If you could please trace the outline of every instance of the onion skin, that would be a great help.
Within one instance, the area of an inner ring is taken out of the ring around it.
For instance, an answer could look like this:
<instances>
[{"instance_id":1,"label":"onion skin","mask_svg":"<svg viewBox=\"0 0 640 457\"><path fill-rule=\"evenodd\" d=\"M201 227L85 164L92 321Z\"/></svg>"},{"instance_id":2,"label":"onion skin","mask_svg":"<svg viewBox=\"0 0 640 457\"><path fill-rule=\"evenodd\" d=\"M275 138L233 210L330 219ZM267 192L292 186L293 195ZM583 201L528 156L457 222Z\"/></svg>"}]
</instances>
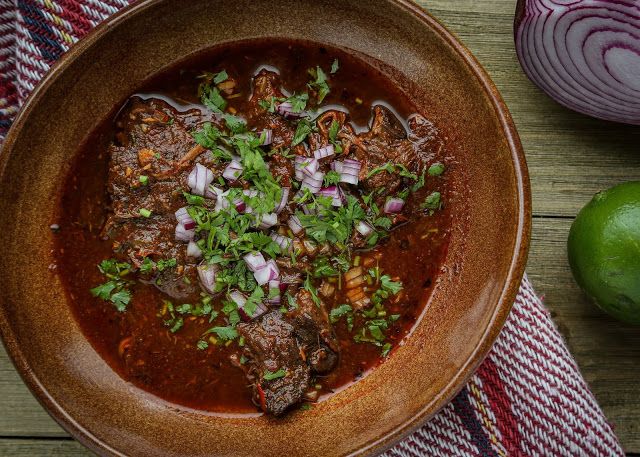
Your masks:
<instances>
[{"instance_id":1,"label":"onion skin","mask_svg":"<svg viewBox=\"0 0 640 457\"><path fill-rule=\"evenodd\" d=\"M636 125L640 125L640 5L637 1L577 0L518 0L514 30L517 54L524 71L533 82L559 103L572 110L600 119Z\"/></svg>"}]
</instances>

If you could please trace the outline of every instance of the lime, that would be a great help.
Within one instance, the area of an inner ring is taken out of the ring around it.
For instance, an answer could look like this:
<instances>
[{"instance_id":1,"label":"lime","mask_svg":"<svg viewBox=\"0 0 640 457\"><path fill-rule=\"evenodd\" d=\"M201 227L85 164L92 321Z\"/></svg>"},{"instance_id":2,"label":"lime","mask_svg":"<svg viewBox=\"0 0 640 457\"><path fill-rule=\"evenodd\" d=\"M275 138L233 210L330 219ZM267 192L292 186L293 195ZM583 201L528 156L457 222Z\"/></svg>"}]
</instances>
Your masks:
<instances>
[{"instance_id":1,"label":"lime","mask_svg":"<svg viewBox=\"0 0 640 457\"><path fill-rule=\"evenodd\" d=\"M580 287L605 311L618 319L631 323L640 324L640 182L627 182L598 193L579 213L571 228L568 240L568 255L573 274Z\"/></svg>"}]
</instances>

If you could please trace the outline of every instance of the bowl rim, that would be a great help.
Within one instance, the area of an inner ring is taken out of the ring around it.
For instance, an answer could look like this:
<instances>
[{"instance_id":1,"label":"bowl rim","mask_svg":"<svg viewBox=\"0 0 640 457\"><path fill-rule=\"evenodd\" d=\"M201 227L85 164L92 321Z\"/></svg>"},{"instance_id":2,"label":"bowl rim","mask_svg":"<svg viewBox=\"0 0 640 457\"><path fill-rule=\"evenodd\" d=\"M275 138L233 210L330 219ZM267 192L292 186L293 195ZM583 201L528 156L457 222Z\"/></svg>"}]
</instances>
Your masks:
<instances>
[{"instance_id":1,"label":"bowl rim","mask_svg":"<svg viewBox=\"0 0 640 457\"><path fill-rule=\"evenodd\" d=\"M532 209L530 181L523 147L508 108L490 76L467 47L437 19L419 5L410 0L382 0L405 10L438 35L462 60L481 85L490 101L508 144L515 173L517 196L517 231L510 264L499 299L476 348L443 390L441 396L423 407L420 411L384 436L355 451L352 455L376 455L398 443L436 414L458 394L488 354L508 317L525 271L531 237ZM123 8L100 23L70 48L59 60L54 63L24 102L7 134L0 150L0 176L4 174L10 151L31 112L45 94L51 85L84 51L92 46L108 32L130 16L141 14L166 0L140 0ZM120 456L125 455L99 438L68 414L44 386L31 370L11 328L4 306L0 302L0 339L20 376L41 405L58 424L86 447L101 455L107 453Z\"/></svg>"}]
</instances>

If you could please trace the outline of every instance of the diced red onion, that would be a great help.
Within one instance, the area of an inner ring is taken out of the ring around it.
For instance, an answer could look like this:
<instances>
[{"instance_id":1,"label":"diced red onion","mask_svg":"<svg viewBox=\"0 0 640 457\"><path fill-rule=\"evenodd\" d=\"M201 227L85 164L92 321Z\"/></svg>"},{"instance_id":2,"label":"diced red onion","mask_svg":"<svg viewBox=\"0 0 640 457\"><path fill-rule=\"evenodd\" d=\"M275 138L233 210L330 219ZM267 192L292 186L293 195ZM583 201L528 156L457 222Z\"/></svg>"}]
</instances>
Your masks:
<instances>
[{"instance_id":1,"label":"diced red onion","mask_svg":"<svg viewBox=\"0 0 640 457\"><path fill-rule=\"evenodd\" d=\"M183 220L187 219L191 219L191 218L188 212L187 207L181 207L175 212L175 216L178 223L182 223Z\"/></svg>"},{"instance_id":2,"label":"diced red onion","mask_svg":"<svg viewBox=\"0 0 640 457\"><path fill-rule=\"evenodd\" d=\"M238 312L243 321L249 321L259 317L268 311L267 307L264 303L260 302L256 303L256 308L253 315L251 316L245 311L246 302L242 306L238 306Z\"/></svg>"},{"instance_id":3,"label":"diced red onion","mask_svg":"<svg viewBox=\"0 0 640 457\"><path fill-rule=\"evenodd\" d=\"M242 213L246 211L247 207L246 203L242 200L240 199L236 199L234 202L235 207L237 212Z\"/></svg>"},{"instance_id":4,"label":"diced red onion","mask_svg":"<svg viewBox=\"0 0 640 457\"><path fill-rule=\"evenodd\" d=\"M297 216L293 215L289 218L288 222L288 226L292 229L293 234L297 235L302 232L303 228Z\"/></svg>"},{"instance_id":5,"label":"diced red onion","mask_svg":"<svg viewBox=\"0 0 640 457\"><path fill-rule=\"evenodd\" d=\"M307 163L308 158L306 157L297 155L294 160L294 162L295 178L300 181L304 178L304 174L302 170L303 166Z\"/></svg>"},{"instance_id":6,"label":"diced red onion","mask_svg":"<svg viewBox=\"0 0 640 457\"><path fill-rule=\"evenodd\" d=\"M271 237L274 241L280 247L282 251L287 253L291 251L293 243L293 242L290 238L280 235L276 233L271 233Z\"/></svg>"},{"instance_id":7,"label":"diced red onion","mask_svg":"<svg viewBox=\"0 0 640 457\"><path fill-rule=\"evenodd\" d=\"M343 164L342 162L338 161L334 161L330 164L330 168L338 173L340 173L342 172Z\"/></svg>"},{"instance_id":8,"label":"diced red onion","mask_svg":"<svg viewBox=\"0 0 640 457\"><path fill-rule=\"evenodd\" d=\"M262 253L258 252L252 252L243 256L243 259L246 263L250 271L255 272L260 269L264 267L267 263Z\"/></svg>"},{"instance_id":9,"label":"diced red onion","mask_svg":"<svg viewBox=\"0 0 640 457\"><path fill-rule=\"evenodd\" d=\"M215 207L215 211L221 211L229 207L230 203L227 197L229 193L229 190L222 192L219 189L215 188L214 189L217 195Z\"/></svg>"},{"instance_id":10,"label":"diced red onion","mask_svg":"<svg viewBox=\"0 0 640 457\"><path fill-rule=\"evenodd\" d=\"M299 118L304 116L304 113L301 112L297 113L293 111L293 105L289 102L282 102L277 105L276 112L286 118Z\"/></svg>"},{"instance_id":11,"label":"diced red onion","mask_svg":"<svg viewBox=\"0 0 640 457\"><path fill-rule=\"evenodd\" d=\"M640 126L640 14L638 1L581 0L519 0L515 24L516 50L522 67L531 80L559 103L573 110L598 118Z\"/></svg>"},{"instance_id":12,"label":"diced red onion","mask_svg":"<svg viewBox=\"0 0 640 457\"><path fill-rule=\"evenodd\" d=\"M187 217L182 219L179 223L186 229L184 230L191 230L195 229L197 224L196 223L191 217Z\"/></svg>"},{"instance_id":13,"label":"diced red onion","mask_svg":"<svg viewBox=\"0 0 640 457\"><path fill-rule=\"evenodd\" d=\"M211 188L214 187L210 185L205 189L205 193L204 197L208 199L213 199L217 198L217 193Z\"/></svg>"},{"instance_id":14,"label":"diced red onion","mask_svg":"<svg viewBox=\"0 0 640 457\"><path fill-rule=\"evenodd\" d=\"M342 183L346 183L350 184L357 185L359 181L359 178L357 174L353 174L350 172L345 172L340 174L340 182Z\"/></svg>"},{"instance_id":15,"label":"diced red onion","mask_svg":"<svg viewBox=\"0 0 640 457\"><path fill-rule=\"evenodd\" d=\"M356 226L356 229L362 236L366 237L370 235L374 230L374 226L373 228L368 222L364 221L359 221Z\"/></svg>"},{"instance_id":16,"label":"diced red onion","mask_svg":"<svg viewBox=\"0 0 640 457\"><path fill-rule=\"evenodd\" d=\"M318 160L320 160L331 156L334 155L334 146L330 144L330 145L318 149L314 151L314 157Z\"/></svg>"},{"instance_id":17,"label":"diced red onion","mask_svg":"<svg viewBox=\"0 0 640 457\"><path fill-rule=\"evenodd\" d=\"M238 307L239 308L243 308L246 303L247 299L247 297L239 291L235 290L229 293L229 297Z\"/></svg>"},{"instance_id":18,"label":"diced red onion","mask_svg":"<svg viewBox=\"0 0 640 457\"><path fill-rule=\"evenodd\" d=\"M317 212L313 209L311 209L309 205L305 204L300 204L302 205L299 205L300 208L306 216L307 215L315 214Z\"/></svg>"},{"instance_id":19,"label":"diced red onion","mask_svg":"<svg viewBox=\"0 0 640 457\"><path fill-rule=\"evenodd\" d=\"M340 175L341 175L340 182L349 183L357 186L359 179L358 177L361 169L361 164L359 161L350 159L345 159L341 166Z\"/></svg>"},{"instance_id":20,"label":"diced red onion","mask_svg":"<svg viewBox=\"0 0 640 457\"><path fill-rule=\"evenodd\" d=\"M241 175L243 171L243 167L239 161L232 160L227 166L224 170L222 176L227 180L232 182L237 180Z\"/></svg>"},{"instance_id":21,"label":"diced red onion","mask_svg":"<svg viewBox=\"0 0 640 457\"><path fill-rule=\"evenodd\" d=\"M274 260L269 260L264 267L254 272L254 276L258 285L262 286L272 280L279 279L280 273L278 268Z\"/></svg>"},{"instance_id":22,"label":"diced red onion","mask_svg":"<svg viewBox=\"0 0 640 457\"><path fill-rule=\"evenodd\" d=\"M205 290L211 294L215 294L216 278L217 271L218 269L217 265L210 265L205 263L201 263L197 268L198 275L200 283Z\"/></svg>"},{"instance_id":23,"label":"diced red onion","mask_svg":"<svg viewBox=\"0 0 640 457\"><path fill-rule=\"evenodd\" d=\"M213 182L214 178L213 172L204 166L198 163L195 166L191 172L188 177L188 185L190 188L192 193L196 195L204 196L207 186Z\"/></svg>"},{"instance_id":24,"label":"diced red onion","mask_svg":"<svg viewBox=\"0 0 640 457\"><path fill-rule=\"evenodd\" d=\"M279 214L286 206L287 205L290 191L290 188L286 187L282 187L282 196L280 202L275 210L276 214Z\"/></svg>"},{"instance_id":25,"label":"diced red onion","mask_svg":"<svg viewBox=\"0 0 640 457\"><path fill-rule=\"evenodd\" d=\"M319 195L332 198L332 205L338 207L343 205L343 196L341 190L338 186L333 185L322 189L318 192L318 196Z\"/></svg>"},{"instance_id":26,"label":"diced red onion","mask_svg":"<svg viewBox=\"0 0 640 457\"><path fill-rule=\"evenodd\" d=\"M260 216L260 221L259 228L262 229L266 229L271 227L277 224L278 222L278 218L277 214L273 213L268 213Z\"/></svg>"},{"instance_id":27,"label":"diced red onion","mask_svg":"<svg viewBox=\"0 0 640 457\"><path fill-rule=\"evenodd\" d=\"M398 198L389 198L385 203L384 208L384 212L389 214L390 213L397 213L401 211L403 207L405 202L402 199Z\"/></svg>"},{"instance_id":28,"label":"diced red onion","mask_svg":"<svg viewBox=\"0 0 640 457\"><path fill-rule=\"evenodd\" d=\"M309 176L314 176L318 171L320 166L319 161L315 158L308 158L305 162L302 167L302 171L304 175Z\"/></svg>"},{"instance_id":29,"label":"diced red onion","mask_svg":"<svg viewBox=\"0 0 640 457\"><path fill-rule=\"evenodd\" d=\"M195 230L188 230L181 224L177 224L175 230L175 239L179 241L182 241L187 242L193 240L195 236Z\"/></svg>"},{"instance_id":30,"label":"diced red onion","mask_svg":"<svg viewBox=\"0 0 640 457\"><path fill-rule=\"evenodd\" d=\"M279 280L272 280L268 282L269 286L269 297L268 302L272 305L279 305L281 302L281 287L280 289L281 284Z\"/></svg>"},{"instance_id":31,"label":"diced red onion","mask_svg":"<svg viewBox=\"0 0 640 457\"><path fill-rule=\"evenodd\" d=\"M303 241L303 245L306 252L308 254L312 256L317 252L318 246L312 241L308 239L304 239Z\"/></svg>"},{"instance_id":32,"label":"diced red onion","mask_svg":"<svg viewBox=\"0 0 640 457\"><path fill-rule=\"evenodd\" d=\"M270 145L272 142L273 133L271 129L264 129L261 133L261 138L264 138L261 144L262 146Z\"/></svg>"},{"instance_id":33,"label":"diced red onion","mask_svg":"<svg viewBox=\"0 0 640 457\"><path fill-rule=\"evenodd\" d=\"M324 177L324 173L318 171L311 176L305 176L301 184L301 189L308 188L311 193L315 194L320 191L323 181Z\"/></svg>"},{"instance_id":34,"label":"diced red onion","mask_svg":"<svg viewBox=\"0 0 640 457\"><path fill-rule=\"evenodd\" d=\"M191 240L188 244L187 249L187 256L189 256L197 259L201 257L202 255L202 251L198 245L195 241Z\"/></svg>"},{"instance_id":35,"label":"diced red onion","mask_svg":"<svg viewBox=\"0 0 640 457\"><path fill-rule=\"evenodd\" d=\"M247 297L238 290L235 290L229 293L229 297L237 306L239 314L244 321L249 321L254 318L256 318L265 313L268 309L262 303L258 303L255 311L253 315L251 316L246 312L245 308L247 301Z\"/></svg>"}]
</instances>

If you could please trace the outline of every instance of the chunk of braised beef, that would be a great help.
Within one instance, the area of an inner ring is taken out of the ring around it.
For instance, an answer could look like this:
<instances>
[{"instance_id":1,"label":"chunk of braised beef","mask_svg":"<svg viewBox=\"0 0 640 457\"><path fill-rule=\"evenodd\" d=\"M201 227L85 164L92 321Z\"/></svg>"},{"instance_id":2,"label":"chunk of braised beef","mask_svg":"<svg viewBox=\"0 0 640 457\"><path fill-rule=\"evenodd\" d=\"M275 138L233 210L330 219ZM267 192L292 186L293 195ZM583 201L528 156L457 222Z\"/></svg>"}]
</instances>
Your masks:
<instances>
[{"instance_id":1,"label":"chunk of braised beef","mask_svg":"<svg viewBox=\"0 0 640 457\"><path fill-rule=\"evenodd\" d=\"M417 173L420 169L414 144L409 140L402 124L388 108L377 104L374 108L374 117L370 131L357 135L350 133L340 132L340 138L345 140L349 146L349 151L354 153L356 158L362 165L359 178L363 188L367 192L383 189L377 200L383 201L387 196L391 196L399 190L403 182L403 178L397 173L381 171L369 176L372 171L389 163L395 165L403 165L411 172Z\"/></svg>"},{"instance_id":2,"label":"chunk of braised beef","mask_svg":"<svg viewBox=\"0 0 640 457\"><path fill-rule=\"evenodd\" d=\"M247 366L249 379L253 382L254 397L259 406L266 412L275 415L281 415L288 409L301 401L310 384L310 369L305 361L297 340L295 327L285 319L280 311L273 310L248 323L238 324L238 331L245 341L245 352L248 358ZM265 379L265 374L279 373L281 369L285 375L274 379Z\"/></svg>"},{"instance_id":3,"label":"chunk of braised beef","mask_svg":"<svg viewBox=\"0 0 640 457\"><path fill-rule=\"evenodd\" d=\"M339 344L330 322L326 306L319 298L315 302L310 292L305 289L300 289L296 296L297 308L289 312L288 316L293 324L296 336L303 346L307 360L314 372L321 374L329 372L335 367L338 361Z\"/></svg>"},{"instance_id":4,"label":"chunk of braised beef","mask_svg":"<svg viewBox=\"0 0 640 457\"><path fill-rule=\"evenodd\" d=\"M274 99L279 99L285 97L280 89L281 85L280 77L277 73L264 69L254 77L253 84L253 91L248 104L247 116L249 125L257 131L268 129L272 130L272 142L271 147L275 149L289 147L293 139L295 133L296 127L293 123L282 116L265 108L264 105L278 104Z\"/></svg>"},{"instance_id":5,"label":"chunk of braised beef","mask_svg":"<svg viewBox=\"0 0 640 457\"><path fill-rule=\"evenodd\" d=\"M216 165L207 154L199 154L186 163L181 161L196 146L190 131L207 119L197 108L180 111L162 100L133 97L121 112L116 124L118 141L109 147L110 156L108 180L107 184L113 211L106 222L102 232L104 238L112 240L116 256L138 268L142 266L146 257L155 262L173 258L181 268L154 269L142 275L159 289L174 299L184 299L198 293L197 275L193 259L187 258L184 243L175 241L175 211L185 204L181 193L193 164L197 161L215 170ZM141 215L141 209L146 210L148 217Z\"/></svg>"}]
</instances>

